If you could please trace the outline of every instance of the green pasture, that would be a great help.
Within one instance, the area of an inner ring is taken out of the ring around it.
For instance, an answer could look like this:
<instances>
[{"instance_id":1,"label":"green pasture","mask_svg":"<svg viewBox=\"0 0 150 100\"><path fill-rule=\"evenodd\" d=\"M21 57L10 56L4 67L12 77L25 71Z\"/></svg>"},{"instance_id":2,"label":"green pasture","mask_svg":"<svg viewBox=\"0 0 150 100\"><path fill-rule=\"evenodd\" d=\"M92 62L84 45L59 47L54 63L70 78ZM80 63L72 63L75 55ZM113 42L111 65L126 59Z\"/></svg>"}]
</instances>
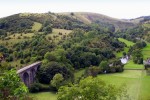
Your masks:
<instances>
[{"instance_id":1,"label":"green pasture","mask_svg":"<svg viewBox=\"0 0 150 100\"><path fill-rule=\"evenodd\" d=\"M134 43L125 39L121 38L118 38L119 41L123 42L129 47L134 45Z\"/></svg>"},{"instance_id":2,"label":"green pasture","mask_svg":"<svg viewBox=\"0 0 150 100\"><path fill-rule=\"evenodd\" d=\"M125 64L124 68L127 69L144 69L144 65L142 64L136 64L131 60L126 63L128 64Z\"/></svg>"},{"instance_id":3,"label":"green pasture","mask_svg":"<svg viewBox=\"0 0 150 100\"><path fill-rule=\"evenodd\" d=\"M145 71L143 70L125 70L125 71L121 73L109 74L99 75L98 78L100 78L106 82L106 83L115 85L116 87L120 87L124 85L126 86L127 92L131 99L132 100L149 100L150 96L149 94L150 92L150 76L146 76Z\"/></svg>"},{"instance_id":4,"label":"green pasture","mask_svg":"<svg viewBox=\"0 0 150 100\"><path fill-rule=\"evenodd\" d=\"M116 54L117 57L122 57L123 56L123 52L126 52L127 53L129 49L128 47L125 47L124 50L117 53Z\"/></svg>"},{"instance_id":5,"label":"green pasture","mask_svg":"<svg viewBox=\"0 0 150 100\"><path fill-rule=\"evenodd\" d=\"M150 24L148 23L146 23L142 25L145 26L143 27L150 28Z\"/></svg>"},{"instance_id":6,"label":"green pasture","mask_svg":"<svg viewBox=\"0 0 150 100\"><path fill-rule=\"evenodd\" d=\"M142 82L141 89L140 95L141 94L139 99L142 100L150 100L150 76L143 76L142 80L141 78Z\"/></svg>"},{"instance_id":7,"label":"green pasture","mask_svg":"<svg viewBox=\"0 0 150 100\"><path fill-rule=\"evenodd\" d=\"M28 94L31 95L29 96L34 98L34 100L57 100L57 94L52 92L41 92L39 93L32 93Z\"/></svg>"},{"instance_id":8,"label":"green pasture","mask_svg":"<svg viewBox=\"0 0 150 100\"><path fill-rule=\"evenodd\" d=\"M29 39L10 39L8 40L0 40L0 45L4 45L8 47L11 47L15 44Z\"/></svg>"},{"instance_id":9,"label":"green pasture","mask_svg":"<svg viewBox=\"0 0 150 100\"><path fill-rule=\"evenodd\" d=\"M7 37L10 37L12 39L18 39L19 38L24 39L25 37L32 38L30 37L34 36L34 33L25 33L27 34L23 33L22 34L20 33L16 33Z\"/></svg>"},{"instance_id":10,"label":"green pasture","mask_svg":"<svg viewBox=\"0 0 150 100\"><path fill-rule=\"evenodd\" d=\"M53 28L53 32L47 35L46 38L48 40L50 39L48 39L50 36L52 41L53 39L56 43L60 41L60 39L61 41L63 37L67 37L68 34L72 32L72 30L58 29ZM62 34L59 34L60 33Z\"/></svg>"},{"instance_id":11,"label":"green pasture","mask_svg":"<svg viewBox=\"0 0 150 100\"><path fill-rule=\"evenodd\" d=\"M34 25L32 27L32 31L39 31L41 29L42 25L41 23L35 22L34 21Z\"/></svg>"},{"instance_id":12,"label":"green pasture","mask_svg":"<svg viewBox=\"0 0 150 100\"><path fill-rule=\"evenodd\" d=\"M150 42L149 44L148 42L146 47L142 49L142 53L144 57L144 59L150 58Z\"/></svg>"}]
</instances>

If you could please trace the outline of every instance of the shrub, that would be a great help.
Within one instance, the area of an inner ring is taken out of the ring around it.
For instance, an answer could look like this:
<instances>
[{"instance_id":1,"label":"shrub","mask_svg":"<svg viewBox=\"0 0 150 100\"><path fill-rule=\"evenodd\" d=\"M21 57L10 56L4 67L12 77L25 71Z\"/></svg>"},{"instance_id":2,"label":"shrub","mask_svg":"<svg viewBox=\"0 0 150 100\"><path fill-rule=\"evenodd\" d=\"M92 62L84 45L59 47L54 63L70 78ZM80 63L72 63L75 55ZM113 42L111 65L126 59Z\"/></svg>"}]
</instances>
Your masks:
<instances>
[{"instance_id":1,"label":"shrub","mask_svg":"<svg viewBox=\"0 0 150 100\"><path fill-rule=\"evenodd\" d=\"M35 93L43 91L47 91L51 89L50 88L48 85L44 85L39 83L34 83L30 86L29 90L31 93Z\"/></svg>"},{"instance_id":2,"label":"shrub","mask_svg":"<svg viewBox=\"0 0 150 100\"><path fill-rule=\"evenodd\" d=\"M41 87L39 83L35 83L31 85L29 89L29 90L31 93L35 93L40 91L40 87Z\"/></svg>"},{"instance_id":3,"label":"shrub","mask_svg":"<svg viewBox=\"0 0 150 100\"><path fill-rule=\"evenodd\" d=\"M20 64L24 64L24 60L22 58L20 61Z\"/></svg>"},{"instance_id":4,"label":"shrub","mask_svg":"<svg viewBox=\"0 0 150 100\"><path fill-rule=\"evenodd\" d=\"M89 67L86 72L87 77L88 76L92 76L95 77L100 73L102 73L102 69L100 67L92 66L93 67Z\"/></svg>"}]
</instances>

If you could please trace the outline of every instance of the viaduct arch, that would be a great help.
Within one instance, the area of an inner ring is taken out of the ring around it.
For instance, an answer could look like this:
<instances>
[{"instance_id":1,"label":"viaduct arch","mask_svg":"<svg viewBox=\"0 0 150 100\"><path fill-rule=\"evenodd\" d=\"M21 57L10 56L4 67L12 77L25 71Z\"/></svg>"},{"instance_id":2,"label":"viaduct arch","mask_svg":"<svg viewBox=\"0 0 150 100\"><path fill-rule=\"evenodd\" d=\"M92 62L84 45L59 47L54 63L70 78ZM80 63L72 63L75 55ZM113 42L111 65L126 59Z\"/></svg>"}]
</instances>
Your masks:
<instances>
[{"instance_id":1,"label":"viaduct arch","mask_svg":"<svg viewBox=\"0 0 150 100\"><path fill-rule=\"evenodd\" d=\"M34 83L36 75L37 70L39 69L42 62L38 62L34 63L25 67L18 70L17 73L17 75L18 73L21 79L25 84L27 87L30 87L31 84Z\"/></svg>"}]
</instances>

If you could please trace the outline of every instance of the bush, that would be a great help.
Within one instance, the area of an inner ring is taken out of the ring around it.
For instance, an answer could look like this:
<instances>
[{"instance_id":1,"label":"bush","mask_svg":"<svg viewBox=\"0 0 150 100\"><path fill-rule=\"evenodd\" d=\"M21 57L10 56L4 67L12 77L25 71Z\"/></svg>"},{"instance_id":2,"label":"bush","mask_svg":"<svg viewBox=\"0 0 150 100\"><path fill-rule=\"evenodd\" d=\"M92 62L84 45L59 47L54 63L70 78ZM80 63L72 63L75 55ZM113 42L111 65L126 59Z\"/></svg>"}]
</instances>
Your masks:
<instances>
[{"instance_id":1,"label":"bush","mask_svg":"<svg viewBox=\"0 0 150 100\"><path fill-rule=\"evenodd\" d=\"M43 91L49 91L50 89L51 88L47 85L45 85L38 83L34 83L30 86L29 90L31 93L35 93Z\"/></svg>"},{"instance_id":2,"label":"bush","mask_svg":"<svg viewBox=\"0 0 150 100\"><path fill-rule=\"evenodd\" d=\"M38 83L34 83L34 85L33 83L29 89L30 92L33 93L39 92L40 90L41 85Z\"/></svg>"},{"instance_id":3,"label":"bush","mask_svg":"<svg viewBox=\"0 0 150 100\"><path fill-rule=\"evenodd\" d=\"M90 67L89 67L86 72L87 76L91 76L95 77L99 74L102 73L102 69L98 67L94 66Z\"/></svg>"},{"instance_id":4,"label":"bush","mask_svg":"<svg viewBox=\"0 0 150 100\"><path fill-rule=\"evenodd\" d=\"M22 58L20 61L20 64L24 64L24 60Z\"/></svg>"},{"instance_id":5,"label":"bush","mask_svg":"<svg viewBox=\"0 0 150 100\"><path fill-rule=\"evenodd\" d=\"M145 65L144 66L146 70L149 68L150 68L150 65L149 64L147 64Z\"/></svg>"},{"instance_id":6,"label":"bush","mask_svg":"<svg viewBox=\"0 0 150 100\"><path fill-rule=\"evenodd\" d=\"M114 67L110 67L110 73L115 73L116 72L116 68Z\"/></svg>"},{"instance_id":7,"label":"bush","mask_svg":"<svg viewBox=\"0 0 150 100\"><path fill-rule=\"evenodd\" d=\"M30 61L30 57L28 57L25 59L25 63L29 63Z\"/></svg>"}]
</instances>

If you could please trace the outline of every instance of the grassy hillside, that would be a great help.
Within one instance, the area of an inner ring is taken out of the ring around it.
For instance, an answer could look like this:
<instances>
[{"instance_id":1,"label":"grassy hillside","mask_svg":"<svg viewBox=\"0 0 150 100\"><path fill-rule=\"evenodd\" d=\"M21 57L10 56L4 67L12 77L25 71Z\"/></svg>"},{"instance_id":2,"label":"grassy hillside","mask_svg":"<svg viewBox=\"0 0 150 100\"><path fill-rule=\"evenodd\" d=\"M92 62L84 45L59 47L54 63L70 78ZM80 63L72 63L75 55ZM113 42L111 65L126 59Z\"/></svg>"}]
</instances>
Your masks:
<instances>
[{"instance_id":1,"label":"grassy hillside","mask_svg":"<svg viewBox=\"0 0 150 100\"><path fill-rule=\"evenodd\" d=\"M134 27L135 25L134 23L119 19L110 17L105 15L95 13L83 12L75 12L73 16L83 22L87 24L94 23L98 24L104 27L106 24L106 26L110 26L112 25L114 26L116 31L121 29L125 29L130 27ZM69 15L71 14L69 13L61 13L68 16Z\"/></svg>"},{"instance_id":2,"label":"grassy hillside","mask_svg":"<svg viewBox=\"0 0 150 100\"><path fill-rule=\"evenodd\" d=\"M41 29L42 25L41 23L35 22L34 23L32 27L32 31L39 31Z\"/></svg>"},{"instance_id":3,"label":"grassy hillside","mask_svg":"<svg viewBox=\"0 0 150 100\"><path fill-rule=\"evenodd\" d=\"M37 32L46 21L50 24L51 24L53 28L70 29L79 28L83 28L87 30L88 27L89 29L89 24L95 24L99 25L99 26L107 29L108 30L115 31L125 29L131 27L129 28L136 26L135 24L130 22L119 19L113 18L100 14L95 13L81 12L75 13L77 12L73 12L73 14L69 13L40 13L42 14L34 13L23 13L14 15L4 18L0 19L0 27L1 25L0 29L5 29L3 30L11 31L12 30L16 32L16 28L19 32L30 30L34 31L35 29ZM15 22L15 24L12 24L12 22Z\"/></svg>"},{"instance_id":4,"label":"grassy hillside","mask_svg":"<svg viewBox=\"0 0 150 100\"><path fill-rule=\"evenodd\" d=\"M149 44L148 42L146 47L142 49L142 53L144 57L144 59L150 58L150 42Z\"/></svg>"},{"instance_id":5,"label":"grassy hillside","mask_svg":"<svg viewBox=\"0 0 150 100\"><path fill-rule=\"evenodd\" d=\"M131 41L129 41L127 40L122 38L118 38L119 41L124 43L128 46L123 48L125 49L124 50L117 53L116 54L117 57L122 57L123 56L123 52L126 52L127 53L129 49L129 47L134 45L135 44Z\"/></svg>"},{"instance_id":6,"label":"grassy hillside","mask_svg":"<svg viewBox=\"0 0 150 100\"><path fill-rule=\"evenodd\" d=\"M134 43L132 42L122 38L118 38L119 40L120 41L126 44L128 48L129 47L134 45Z\"/></svg>"}]
</instances>

